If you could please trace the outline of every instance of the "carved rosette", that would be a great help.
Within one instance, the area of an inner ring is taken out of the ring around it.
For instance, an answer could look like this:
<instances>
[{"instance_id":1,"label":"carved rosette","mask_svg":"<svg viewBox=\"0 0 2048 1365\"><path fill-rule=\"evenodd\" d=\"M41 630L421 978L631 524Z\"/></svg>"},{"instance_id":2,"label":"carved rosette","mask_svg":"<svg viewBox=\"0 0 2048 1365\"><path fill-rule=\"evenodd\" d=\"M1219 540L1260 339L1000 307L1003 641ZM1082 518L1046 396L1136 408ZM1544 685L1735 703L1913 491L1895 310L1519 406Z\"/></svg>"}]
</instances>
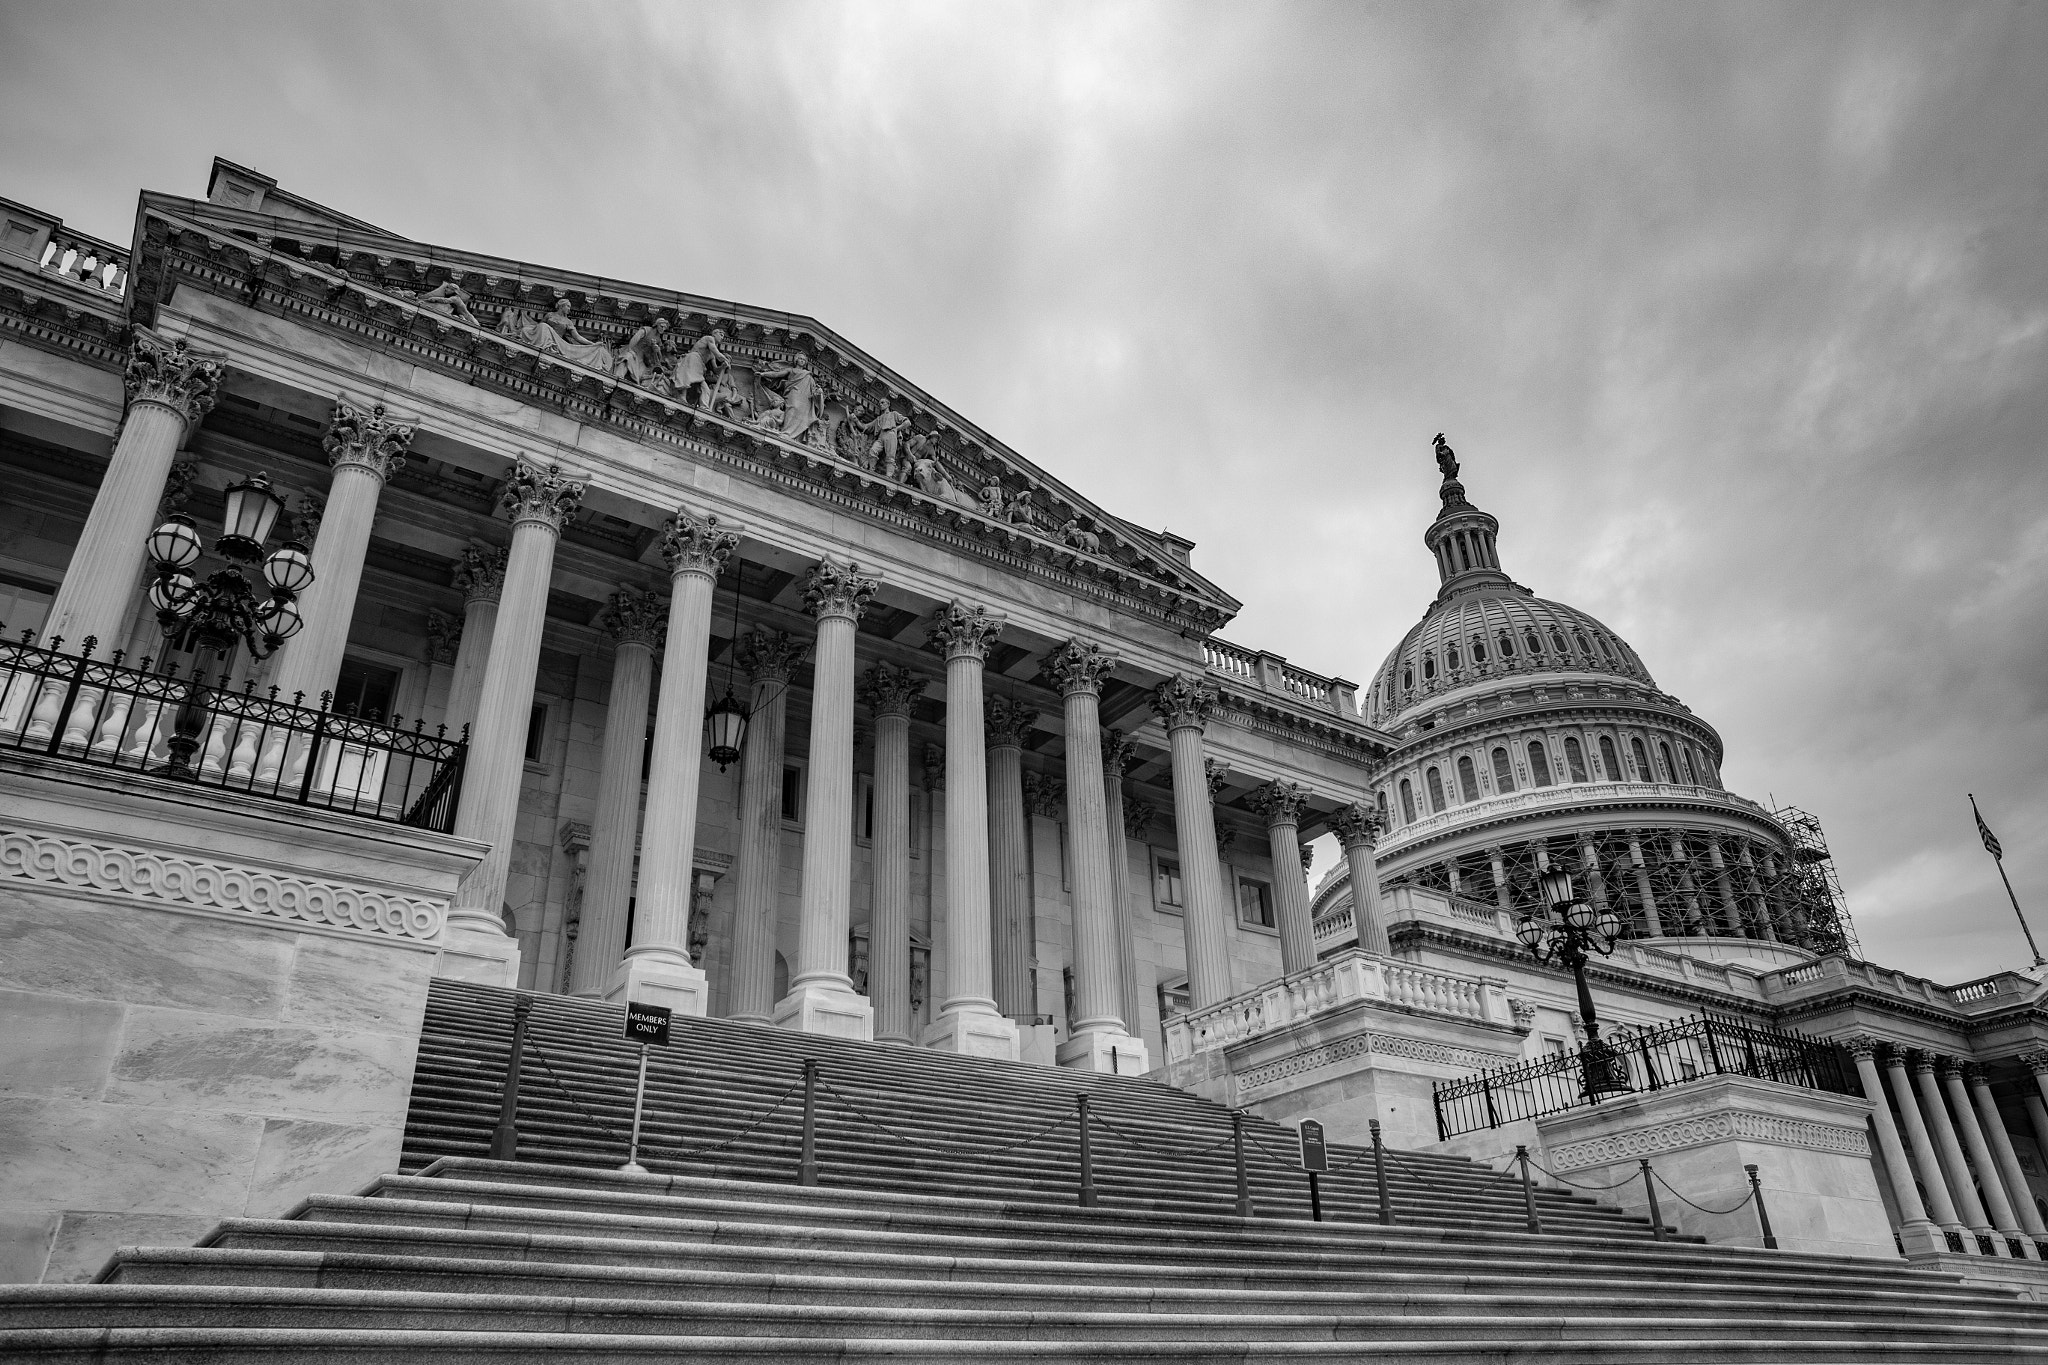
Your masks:
<instances>
[{"instance_id":1,"label":"carved rosette","mask_svg":"<svg viewBox=\"0 0 2048 1365\"><path fill-rule=\"evenodd\" d=\"M1148 803L1140 801L1127 801L1123 810L1123 823L1126 836L1130 838L1141 838L1158 814L1156 808Z\"/></svg>"},{"instance_id":2,"label":"carved rosette","mask_svg":"<svg viewBox=\"0 0 2048 1365\"><path fill-rule=\"evenodd\" d=\"M664 643L668 611L668 605L657 593L622 583L618 590L611 594L593 622L596 627L613 638L618 645L640 645L654 650Z\"/></svg>"},{"instance_id":3,"label":"carved rosette","mask_svg":"<svg viewBox=\"0 0 2048 1365\"><path fill-rule=\"evenodd\" d=\"M565 477L559 465L539 466L520 459L502 491L500 501L515 526L525 523L538 523L556 532L574 516L586 491L586 484Z\"/></svg>"},{"instance_id":4,"label":"carved rosette","mask_svg":"<svg viewBox=\"0 0 2048 1365\"><path fill-rule=\"evenodd\" d=\"M224 370L225 353L192 350L184 338L171 340L143 326L134 327L124 365L124 386L128 403L151 402L176 410L188 423L199 421L213 407Z\"/></svg>"},{"instance_id":5,"label":"carved rosette","mask_svg":"<svg viewBox=\"0 0 2048 1365\"><path fill-rule=\"evenodd\" d=\"M927 680L916 673L879 662L863 676L859 689L860 700L867 706L875 717L896 716L909 717L925 693Z\"/></svg>"},{"instance_id":6,"label":"carved rosette","mask_svg":"<svg viewBox=\"0 0 2048 1365\"><path fill-rule=\"evenodd\" d=\"M1134 758L1134 743L1121 729L1106 728L1100 734L1103 770L1107 779L1113 781L1121 779Z\"/></svg>"},{"instance_id":7,"label":"carved rosette","mask_svg":"<svg viewBox=\"0 0 2048 1365\"><path fill-rule=\"evenodd\" d=\"M989 748L1020 747L1026 734L1034 728L1040 714L1036 709L1023 706L1011 698L1000 696L988 696L984 701L986 743Z\"/></svg>"},{"instance_id":8,"label":"carved rosette","mask_svg":"<svg viewBox=\"0 0 2048 1365\"><path fill-rule=\"evenodd\" d=\"M1352 804L1340 809L1333 817L1332 828L1346 850L1360 846L1375 846L1386 825L1376 808L1360 804Z\"/></svg>"},{"instance_id":9,"label":"carved rosette","mask_svg":"<svg viewBox=\"0 0 2048 1365\"><path fill-rule=\"evenodd\" d=\"M390 421L385 406L379 402L366 410L339 398L334 406L328 430L322 441L332 466L353 465L363 467L382 481L401 471L417 426Z\"/></svg>"},{"instance_id":10,"label":"carved rosette","mask_svg":"<svg viewBox=\"0 0 2048 1365\"><path fill-rule=\"evenodd\" d=\"M716 580L738 544L739 537L736 532L722 528L719 518L714 515L697 516L683 507L664 521L660 551L674 578L694 573Z\"/></svg>"},{"instance_id":11,"label":"carved rosette","mask_svg":"<svg viewBox=\"0 0 2048 1365\"><path fill-rule=\"evenodd\" d=\"M924 749L921 762L925 792L935 794L944 791L946 762L944 746L936 743L928 743Z\"/></svg>"},{"instance_id":12,"label":"carved rosette","mask_svg":"<svg viewBox=\"0 0 2048 1365\"><path fill-rule=\"evenodd\" d=\"M787 682L794 671L809 655L809 647L796 642L785 632L758 627L739 637L734 646L734 660L738 667L747 673L751 683L774 682Z\"/></svg>"},{"instance_id":13,"label":"carved rosette","mask_svg":"<svg viewBox=\"0 0 2048 1365\"><path fill-rule=\"evenodd\" d=\"M822 559L808 570L804 584L804 602L807 610L820 621L837 618L857 623L878 589L879 580L859 574L857 564L851 563L843 567Z\"/></svg>"},{"instance_id":14,"label":"carved rosette","mask_svg":"<svg viewBox=\"0 0 2048 1365\"><path fill-rule=\"evenodd\" d=\"M1027 772L1022 775L1022 791L1027 810L1033 815L1056 821L1062 819L1065 813L1065 782L1043 773Z\"/></svg>"},{"instance_id":15,"label":"carved rosette","mask_svg":"<svg viewBox=\"0 0 2048 1365\"><path fill-rule=\"evenodd\" d=\"M1119 660L1117 653L1077 639L1071 639L1056 648L1044 661L1041 671L1063 697L1080 693L1099 695L1101 682L1114 672Z\"/></svg>"},{"instance_id":16,"label":"carved rosette","mask_svg":"<svg viewBox=\"0 0 2048 1365\"><path fill-rule=\"evenodd\" d=\"M429 609L426 615L427 658L430 663L451 664L455 662L462 631L462 621L437 609Z\"/></svg>"},{"instance_id":17,"label":"carved rosette","mask_svg":"<svg viewBox=\"0 0 2048 1365\"><path fill-rule=\"evenodd\" d=\"M1229 764L1214 758L1204 758L1205 782L1212 801L1219 796L1230 775Z\"/></svg>"},{"instance_id":18,"label":"carved rosette","mask_svg":"<svg viewBox=\"0 0 2048 1365\"><path fill-rule=\"evenodd\" d=\"M496 602L501 594L508 558L507 549L473 538L468 543L452 576L452 585L464 594L465 604L479 602Z\"/></svg>"},{"instance_id":19,"label":"carved rosette","mask_svg":"<svg viewBox=\"0 0 2048 1365\"><path fill-rule=\"evenodd\" d=\"M927 646L949 661L958 658L985 659L996 640L1005 621L1004 615L990 612L986 607L956 600L940 609L927 631Z\"/></svg>"},{"instance_id":20,"label":"carved rosette","mask_svg":"<svg viewBox=\"0 0 2048 1365\"><path fill-rule=\"evenodd\" d=\"M1219 697L1218 684L1206 678L1180 674L1167 679L1154 690L1151 701L1152 708L1168 731L1184 728L1201 729L1217 708Z\"/></svg>"},{"instance_id":21,"label":"carved rosette","mask_svg":"<svg viewBox=\"0 0 2048 1365\"><path fill-rule=\"evenodd\" d=\"M1250 798L1250 807L1265 818L1269 827L1298 824L1301 811L1306 807L1310 794L1301 784L1275 780L1254 791Z\"/></svg>"}]
</instances>

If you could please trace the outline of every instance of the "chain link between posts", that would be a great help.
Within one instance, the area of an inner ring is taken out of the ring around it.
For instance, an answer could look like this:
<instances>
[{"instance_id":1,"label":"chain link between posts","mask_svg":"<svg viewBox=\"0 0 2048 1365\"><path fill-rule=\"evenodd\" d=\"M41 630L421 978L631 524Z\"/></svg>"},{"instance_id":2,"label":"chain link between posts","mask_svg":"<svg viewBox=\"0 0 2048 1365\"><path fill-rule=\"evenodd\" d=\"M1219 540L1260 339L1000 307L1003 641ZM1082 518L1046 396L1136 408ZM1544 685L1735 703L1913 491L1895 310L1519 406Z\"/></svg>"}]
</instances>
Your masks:
<instances>
[{"instance_id":1,"label":"chain link between posts","mask_svg":"<svg viewBox=\"0 0 2048 1365\"><path fill-rule=\"evenodd\" d=\"M1068 1114L1052 1124L1016 1142L990 1147L978 1147L958 1142L942 1146L919 1140L899 1132L877 1119L858 1104L841 1093L821 1076L817 1079L819 1088L838 1100L843 1108L895 1140L941 1155L955 1154L964 1150L979 1155L995 1155L1020 1149L1047 1136L1077 1119L1078 1114Z\"/></svg>"},{"instance_id":2,"label":"chain link between posts","mask_svg":"<svg viewBox=\"0 0 2048 1365\"><path fill-rule=\"evenodd\" d=\"M655 1138L643 1131L639 1146L644 1149L654 1147L662 1149L664 1155L674 1158L687 1158L711 1154L725 1149L754 1133L803 1089L800 1081L788 1089L748 1127L718 1143L694 1148L678 1147L670 1140ZM584 1118L605 1133L607 1137L623 1146L630 1141L585 1107L554 1070L544 1051L529 1038L525 1046L541 1063L555 1087Z\"/></svg>"}]
</instances>

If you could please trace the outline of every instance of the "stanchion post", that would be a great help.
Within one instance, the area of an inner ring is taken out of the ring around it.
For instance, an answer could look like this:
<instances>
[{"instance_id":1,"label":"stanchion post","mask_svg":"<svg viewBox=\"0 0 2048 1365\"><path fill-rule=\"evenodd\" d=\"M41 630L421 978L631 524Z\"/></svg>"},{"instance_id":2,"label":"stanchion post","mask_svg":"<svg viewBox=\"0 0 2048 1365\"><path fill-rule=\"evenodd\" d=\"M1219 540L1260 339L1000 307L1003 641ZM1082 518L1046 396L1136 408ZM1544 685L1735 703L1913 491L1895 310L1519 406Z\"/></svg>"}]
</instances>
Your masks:
<instances>
[{"instance_id":1,"label":"stanchion post","mask_svg":"<svg viewBox=\"0 0 2048 1365\"><path fill-rule=\"evenodd\" d=\"M1237 1192L1236 1199L1236 1211L1238 1216L1248 1218L1256 1215L1250 1191L1244 1139L1244 1117L1243 1112L1232 1110L1233 1142Z\"/></svg>"},{"instance_id":2,"label":"stanchion post","mask_svg":"<svg viewBox=\"0 0 2048 1365\"><path fill-rule=\"evenodd\" d=\"M1322 1212L1319 1189L1319 1180L1318 1173L1312 1170L1307 1173L1311 1205L1312 1221L1322 1222Z\"/></svg>"},{"instance_id":3,"label":"stanchion post","mask_svg":"<svg viewBox=\"0 0 2048 1365\"><path fill-rule=\"evenodd\" d=\"M818 1171L815 1146L816 1130L816 1092L818 1076L818 1062L814 1059L804 1059L803 1064L804 1106L798 1183L802 1186L813 1186L817 1184Z\"/></svg>"},{"instance_id":4,"label":"stanchion post","mask_svg":"<svg viewBox=\"0 0 2048 1365\"><path fill-rule=\"evenodd\" d=\"M1095 1207L1097 1202L1093 1171L1090 1120L1090 1098L1084 1094L1077 1096L1079 1135L1080 1180L1079 1201L1080 1207Z\"/></svg>"},{"instance_id":5,"label":"stanchion post","mask_svg":"<svg viewBox=\"0 0 2048 1365\"><path fill-rule=\"evenodd\" d=\"M1537 1206L1530 1171L1530 1163L1526 1145L1517 1145L1516 1158L1520 1166L1522 1190L1524 1195L1527 1230L1532 1233L1541 1233L1543 1229Z\"/></svg>"},{"instance_id":6,"label":"stanchion post","mask_svg":"<svg viewBox=\"0 0 2048 1365\"><path fill-rule=\"evenodd\" d=\"M500 1113L492 1138L490 1156L493 1160L517 1161L518 1143L517 1118L521 1066L532 1003L531 996L521 994L515 999L510 1050L505 1074Z\"/></svg>"},{"instance_id":7,"label":"stanchion post","mask_svg":"<svg viewBox=\"0 0 2048 1365\"><path fill-rule=\"evenodd\" d=\"M1660 1206L1655 1189L1651 1165L1647 1159L1640 1159L1642 1177L1648 1201L1649 1216L1652 1225L1653 1239L1660 1241L1665 1240L1666 1234L1662 1220Z\"/></svg>"},{"instance_id":8,"label":"stanchion post","mask_svg":"<svg viewBox=\"0 0 2048 1365\"><path fill-rule=\"evenodd\" d=\"M1386 1155L1383 1141L1380 1120L1375 1119L1368 1121L1374 1162L1377 1192L1379 1222L1383 1225L1390 1225L1394 1223L1386 1166Z\"/></svg>"},{"instance_id":9,"label":"stanchion post","mask_svg":"<svg viewBox=\"0 0 2048 1365\"><path fill-rule=\"evenodd\" d=\"M648 1045L641 1043L634 1105L626 1163L619 1168L622 1173L644 1174L647 1170L637 1162L637 1150L641 1133L648 1064Z\"/></svg>"},{"instance_id":10,"label":"stanchion post","mask_svg":"<svg viewBox=\"0 0 2048 1365\"><path fill-rule=\"evenodd\" d=\"M1774 1234L1768 1215L1766 1204L1761 1189L1758 1166L1754 1164L1749 1164L1744 1166L1750 1182L1758 1213L1764 1248L1769 1249L1778 1249L1779 1244Z\"/></svg>"}]
</instances>

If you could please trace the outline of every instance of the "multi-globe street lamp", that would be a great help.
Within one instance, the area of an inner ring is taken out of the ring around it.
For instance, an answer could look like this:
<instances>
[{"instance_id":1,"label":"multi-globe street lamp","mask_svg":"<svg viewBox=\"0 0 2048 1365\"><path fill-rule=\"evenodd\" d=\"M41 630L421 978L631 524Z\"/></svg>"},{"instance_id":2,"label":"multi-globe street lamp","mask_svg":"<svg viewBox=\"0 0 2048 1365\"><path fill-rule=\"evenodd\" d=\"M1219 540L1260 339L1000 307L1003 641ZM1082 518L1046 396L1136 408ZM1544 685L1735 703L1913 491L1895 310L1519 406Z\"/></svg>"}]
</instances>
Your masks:
<instances>
[{"instance_id":1,"label":"multi-globe street lamp","mask_svg":"<svg viewBox=\"0 0 2048 1365\"><path fill-rule=\"evenodd\" d=\"M265 555L264 548L284 504L263 473L227 487L223 533L213 547L230 565L197 582L190 571L202 556L202 541L191 518L175 513L149 535L145 544L156 574L147 594L167 638L184 633L195 651L210 650L222 659L240 643L254 659L266 658L304 626L295 600L315 579L307 547L289 540ZM187 774L205 719L202 677L196 665L169 739L169 773ZM239 566L259 564L268 593L261 601Z\"/></svg>"},{"instance_id":2,"label":"multi-globe street lamp","mask_svg":"<svg viewBox=\"0 0 2048 1365\"><path fill-rule=\"evenodd\" d=\"M1545 904L1542 913L1524 913L1516 929L1517 938L1542 962L1564 965L1574 973L1579 1010L1588 1039L1579 1054L1583 1068L1584 1090L1588 1098L1632 1091L1626 1059L1612 1044L1599 1037L1597 1017L1585 973L1590 951L1609 956L1625 929L1619 917L1577 896L1570 873L1554 868L1543 872L1539 881Z\"/></svg>"}]
</instances>

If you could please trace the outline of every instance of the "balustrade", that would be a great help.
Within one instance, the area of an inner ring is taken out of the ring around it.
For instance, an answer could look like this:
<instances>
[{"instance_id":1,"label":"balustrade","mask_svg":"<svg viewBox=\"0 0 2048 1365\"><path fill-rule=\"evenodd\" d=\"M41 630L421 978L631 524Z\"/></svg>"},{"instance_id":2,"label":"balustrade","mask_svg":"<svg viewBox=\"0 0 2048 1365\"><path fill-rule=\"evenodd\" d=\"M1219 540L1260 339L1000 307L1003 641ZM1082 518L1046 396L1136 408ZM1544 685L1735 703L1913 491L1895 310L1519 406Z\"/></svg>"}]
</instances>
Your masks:
<instances>
[{"instance_id":1,"label":"balustrade","mask_svg":"<svg viewBox=\"0 0 2048 1365\"><path fill-rule=\"evenodd\" d=\"M91 288L101 290L117 298L125 295L127 281L126 250L59 226L53 231L39 263L42 269Z\"/></svg>"}]
</instances>

